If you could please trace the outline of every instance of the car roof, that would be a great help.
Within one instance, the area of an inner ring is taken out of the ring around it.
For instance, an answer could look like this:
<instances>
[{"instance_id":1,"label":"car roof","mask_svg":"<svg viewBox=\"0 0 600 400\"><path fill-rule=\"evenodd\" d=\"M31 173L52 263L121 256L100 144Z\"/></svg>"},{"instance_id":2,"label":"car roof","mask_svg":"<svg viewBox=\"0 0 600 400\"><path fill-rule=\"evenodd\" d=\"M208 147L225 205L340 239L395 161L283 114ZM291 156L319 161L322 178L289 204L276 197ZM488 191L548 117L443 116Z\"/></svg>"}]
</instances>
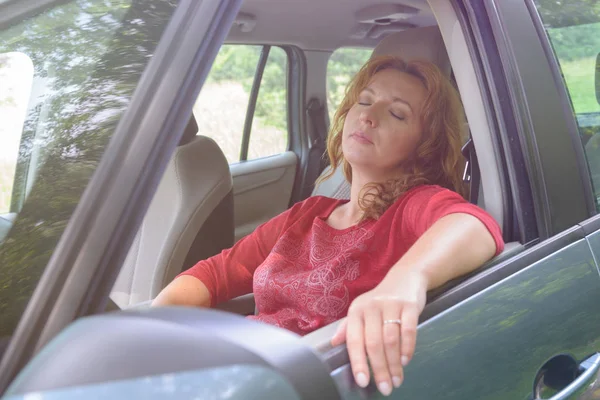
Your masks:
<instances>
[{"instance_id":1,"label":"car roof","mask_svg":"<svg viewBox=\"0 0 600 400\"><path fill-rule=\"evenodd\" d=\"M314 50L331 51L341 47L373 47L384 37L392 33L415 27L436 25L436 20L426 0L414 0L366 2L362 0L307 0L303 1L289 0L245 0L237 19L225 42L230 43L295 45L305 50Z\"/></svg>"}]
</instances>

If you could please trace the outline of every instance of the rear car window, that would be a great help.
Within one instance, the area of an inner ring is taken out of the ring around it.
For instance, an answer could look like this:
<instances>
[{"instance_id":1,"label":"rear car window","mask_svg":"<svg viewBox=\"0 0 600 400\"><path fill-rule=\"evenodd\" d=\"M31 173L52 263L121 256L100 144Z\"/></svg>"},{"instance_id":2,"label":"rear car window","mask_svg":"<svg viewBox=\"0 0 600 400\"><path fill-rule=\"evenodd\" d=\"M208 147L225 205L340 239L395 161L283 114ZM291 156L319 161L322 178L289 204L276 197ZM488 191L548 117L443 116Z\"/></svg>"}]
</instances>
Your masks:
<instances>
[{"instance_id":1,"label":"rear car window","mask_svg":"<svg viewBox=\"0 0 600 400\"><path fill-rule=\"evenodd\" d=\"M287 77L288 59L286 51L282 47L254 45L223 45L220 50L194 107L194 114L199 126L198 134L212 138L223 151L229 163L257 159L280 154L286 151L288 147L287 106ZM255 97L251 96L254 86L258 91ZM261 55L267 59L263 66L260 61Z\"/></svg>"}]
</instances>

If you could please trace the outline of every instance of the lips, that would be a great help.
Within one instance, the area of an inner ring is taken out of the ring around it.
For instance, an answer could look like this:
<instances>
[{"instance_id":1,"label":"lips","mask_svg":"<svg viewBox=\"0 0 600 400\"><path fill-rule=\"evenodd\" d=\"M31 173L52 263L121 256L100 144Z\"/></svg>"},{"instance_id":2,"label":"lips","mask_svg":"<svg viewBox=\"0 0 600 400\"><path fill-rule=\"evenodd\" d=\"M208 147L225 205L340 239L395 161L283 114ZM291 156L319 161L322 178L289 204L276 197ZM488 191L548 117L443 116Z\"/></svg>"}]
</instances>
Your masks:
<instances>
[{"instance_id":1,"label":"lips","mask_svg":"<svg viewBox=\"0 0 600 400\"><path fill-rule=\"evenodd\" d=\"M358 131L351 134L350 137L361 143L366 144L373 144L373 142L370 137L365 134L365 133Z\"/></svg>"}]
</instances>

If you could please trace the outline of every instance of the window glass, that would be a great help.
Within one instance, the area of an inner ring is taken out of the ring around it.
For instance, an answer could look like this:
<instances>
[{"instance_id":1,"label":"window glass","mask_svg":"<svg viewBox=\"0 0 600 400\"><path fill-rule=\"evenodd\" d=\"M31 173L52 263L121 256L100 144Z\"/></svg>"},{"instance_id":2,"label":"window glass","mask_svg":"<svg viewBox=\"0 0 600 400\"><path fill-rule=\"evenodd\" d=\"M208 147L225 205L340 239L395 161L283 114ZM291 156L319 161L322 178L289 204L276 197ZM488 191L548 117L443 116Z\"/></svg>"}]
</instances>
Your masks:
<instances>
[{"instance_id":1,"label":"window glass","mask_svg":"<svg viewBox=\"0 0 600 400\"><path fill-rule=\"evenodd\" d=\"M33 81L20 140L12 190L11 210L17 214L7 235L0 239L0 338L11 335L94 171L121 116L128 105L134 90L176 5L176 1L150 0L79 0L61 4L0 31L0 53L18 53L28 56L33 66ZM18 123L2 119L3 130Z\"/></svg>"},{"instance_id":2,"label":"window glass","mask_svg":"<svg viewBox=\"0 0 600 400\"><path fill-rule=\"evenodd\" d=\"M335 112L343 99L347 85L354 76L367 61L372 53L372 49L356 48L340 48L333 52L329 60L327 70L327 104L329 115L329 119L332 120Z\"/></svg>"},{"instance_id":3,"label":"window glass","mask_svg":"<svg viewBox=\"0 0 600 400\"><path fill-rule=\"evenodd\" d=\"M591 176L596 200L596 206L600 211L600 108L595 89L596 59L600 51L600 2L585 0L562 1L550 0L534 0L559 63L563 78L567 88L583 145Z\"/></svg>"},{"instance_id":4,"label":"window glass","mask_svg":"<svg viewBox=\"0 0 600 400\"><path fill-rule=\"evenodd\" d=\"M0 93L0 137L0 215L9 213L12 193L20 142L34 75L33 64L30 58L25 54L17 52L0 54L0 81L3 89Z\"/></svg>"},{"instance_id":5,"label":"window glass","mask_svg":"<svg viewBox=\"0 0 600 400\"><path fill-rule=\"evenodd\" d=\"M194 114L199 126L199 134L213 138L221 148L230 163L239 162L241 154L243 133L251 94L263 46L237 45L222 45L194 108ZM283 48L271 47L261 82L253 118L247 159L257 158L284 152L287 146L287 131L286 74L287 56Z\"/></svg>"},{"instance_id":6,"label":"window glass","mask_svg":"<svg viewBox=\"0 0 600 400\"><path fill-rule=\"evenodd\" d=\"M263 75L258 96L250 135L248 160L280 154L286 151L288 142L287 111L287 54L281 47L271 47Z\"/></svg>"},{"instance_id":7,"label":"window glass","mask_svg":"<svg viewBox=\"0 0 600 400\"><path fill-rule=\"evenodd\" d=\"M228 45L222 45L211 70L202 88L198 99L194 107L194 114L199 127L198 134L213 138L222 150L230 163L239 161L245 120L252 86L262 46Z\"/></svg>"}]
</instances>

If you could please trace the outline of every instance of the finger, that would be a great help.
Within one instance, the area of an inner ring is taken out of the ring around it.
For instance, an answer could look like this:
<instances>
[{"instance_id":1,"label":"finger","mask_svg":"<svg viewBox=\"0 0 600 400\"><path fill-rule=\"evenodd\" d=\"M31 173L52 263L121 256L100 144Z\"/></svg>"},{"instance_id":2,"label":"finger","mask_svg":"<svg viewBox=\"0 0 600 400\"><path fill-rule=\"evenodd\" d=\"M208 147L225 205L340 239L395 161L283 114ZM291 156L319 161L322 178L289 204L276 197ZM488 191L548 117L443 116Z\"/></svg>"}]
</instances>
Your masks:
<instances>
[{"instance_id":1,"label":"finger","mask_svg":"<svg viewBox=\"0 0 600 400\"><path fill-rule=\"evenodd\" d=\"M334 335L331 340L331 344L332 346L336 346L340 345L346 341L346 339L347 319L343 319L345 320L342 320L337 329L335 334Z\"/></svg>"},{"instance_id":2,"label":"finger","mask_svg":"<svg viewBox=\"0 0 600 400\"><path fill-rule=\"evenodd\" d=\"M368 386L369 380L369 372L364 345L364 324L361 312L350 312L347 317L346 338L347 349L352 370L356 382L360 387L364 387Z\"/></svg>"},{"instance_id":3,"label":"finger","mask_svg":"<svg viewBox=\"0 0 600 400\"><path fill-rule=\"evenodd\" d=\"M380 392L386 396L391 393L392 389L391 377L389 371L383 341L383 331L382 327L383 323L381 312L379 307L371 307L365 314L365 345L370 365L373 372L374 378Z\"/></svg>"},{"instance_id":4,"label":"finger","mask_svg":"<svg viewBox=\"0 0 600 400\"><path fill-rule=\"evenodd\" d=\"M390 323L386 324L383 324L383 340L385 353L389 371L391 376L393 386L397 388L400 386L403 380L403 367L401 361L401 325L396 323ZM398 305L394 304L390 304L383 308L383 321L390 320L399 320L402 313L402 308Z\"/></svg>"},{"instance_id":5,"label":"finger","mask_svg":"<svg viewBox=\"0 0 600 400\"><path fill-rule=\"evenodd\" d=\"M416 306L407 305L403 309L402 315L401 336L401 350L402 356L401 360L403 366L408 365L414 354L416 343L417 329L419 314L418 310Z\"/></svg>"}]
</instances>

